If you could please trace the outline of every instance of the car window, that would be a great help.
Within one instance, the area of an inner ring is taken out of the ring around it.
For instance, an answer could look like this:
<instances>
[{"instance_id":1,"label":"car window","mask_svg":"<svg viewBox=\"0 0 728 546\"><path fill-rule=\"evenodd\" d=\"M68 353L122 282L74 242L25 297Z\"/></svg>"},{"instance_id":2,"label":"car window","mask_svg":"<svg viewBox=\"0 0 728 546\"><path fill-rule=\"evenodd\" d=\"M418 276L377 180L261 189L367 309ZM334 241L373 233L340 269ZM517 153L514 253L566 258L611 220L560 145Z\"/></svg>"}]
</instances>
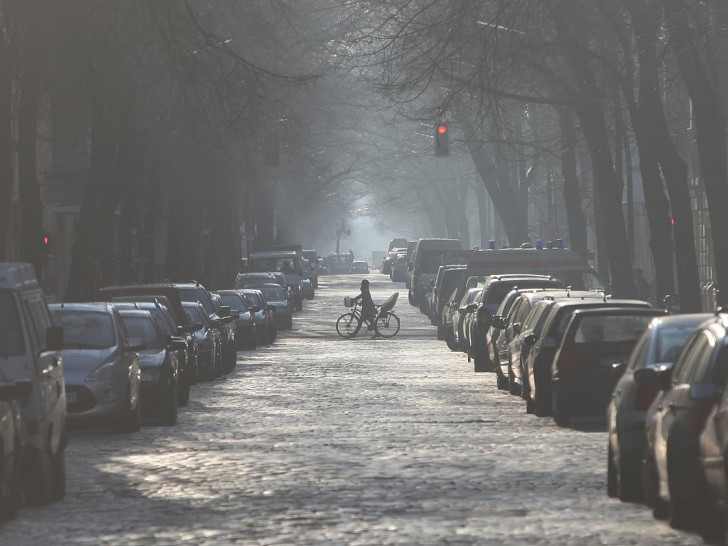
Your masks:
<instances>
[{"instance_id":1,"label":"car window","mask_svg":"<svg viewBox=\"0 0 728 546\"><path fill-rule=\"evenodd\" d=\"M508 323L512 323L515 316L517 316L519 310L523 302L524 298L521 296L516 300L510 309L507 316L508 318Z\"/></svg>"},{"instance_id":2,"label":"car window","mask_svg":"<svg viewBox=\"0 0 728 546\"><path fill-rule=\"evenodd\" d=\"M690 372L686 377L685 383L706 382L710 381L712 374L716 344L715 335L706 329L702 334L706 341L704 342L700 352L690 368Z\"/></svg>"},{"instance_id":3,"label":"car window","mask_svg":"<svg viewBox=\"0 0 728 546\"><path fill-rule=\"evenodd\" d=\"M647 315L597 315L593 316L581 316L574 334L574 343L586 343L613 342L636 341L645 331L654 316Z\"/></svg>"},{"instance_id":4,"label":"car window","mask_svg":"<svg viewBox=\"0 0 728 546\"><path fill-rule=\"evenodd\" d=\"M671 327L663 327L659 330L657 339L655 355L655 363L674 363L679 355L686 341L695 330L695 326Z\"/></svg>"},{"instance_id":5,"label":"car window","mask_svg":"<svg viewBox=\"0 0 728 546\"><path fill-rule=\"evenodd\" d=\"M649 348L649 343L651 336L651 332L645 332L638 342L633 351L627 366L627 371L634 371L645 367L647 355Z\"/></svg>"},{"instance_id":6,"label":"car window","mask_svg":"<svg viewBox=\"0 0 728 546\"><path fill-rule=\"evenodd\" d=\"M523 324L523 329L533 329L543 315L545 307L540 305L534 305L530 310L528 314L524 319Z\"/></svg>"},{"instance_id":7,"label":"car window","mask_svg":"<svg viewBox=\"0 0 728 546\"><path fill-rule=\"evenodd\" d=\"M122 315L122 319L126 327L130 337L144 339L146 343L146 348L150 350L158 350L164 347L161 337L151 316L128 316Z\"/></svg>"},{"instance_id":8,"label":"car window","mask_svg":"<svg viewBox=\"0 0 728 546\"><path fill-rule=\"evenodd\" d=\"M516 316L514 316L513 322L519 322L523 324L525 319L531 311L532 307L531 301L527 297L522 299L523 300L519 308Z\"/></svg>"},{"instance_id":9,"label":"car window","mask_svg":"<svg viewBox=\"0 0 728 546\"><path fill-rule=\"evenodd\" d=\"M0 291L0 356L13 356L25 354L25 342L22 324L16 303L13 293L5 291Z\"/></svg>"},{"instance_id":10,"label":"car window","mask_svg":"<svg viewBox=\"0 0 728 546\"><path fill-rule=\"evenodd\" d=\"M273 287L261 287L259 288L265 297L266 301L286 301L286 295L284 291L281 287L275 286Z\"/></svg>"},{"instance_id":11,"label":"car window","mask_svg":"<svg viewBox=\"0 0 728 546\"><path fill-rule=\"evenodd\" d=\"M200 286L197 287L185 288L180 289L180 299L184 302L200 302L208 314L215 314L215 307L209 295L205 289Z\"/></svg>"},{"instance_id":12,"label":"car window","mask_svg":"<svg viewBox=\"0 0 728 546\"><path fill-rule=\"evenodd\" d=\"M722 345L719 350L712 370L712 382L716 384L721 390L724 389L728 380L728 346Z\"/></svg>"},{"instance_id":13,"label":"car window","mask_svg":"<svg viewBox=\"0 0 728 546\"><path fill-rule=\"evenodd\" d=\"M162 328L165 335L176 335L176 327L169 316L167 312L160 308L151 308L147 310L155 317Z\"/></svg>"},{"instance_id":14,"label":"car window","mask_svg":"<svg viewBox=\"0 0 728 546\"><path fill-rule=\"evenodd\" d=\"M672 377L673 383L678 384L688 383L693 371L703 352L710 349L707 339L702 330L693 339L690 344L682 353L675 365Z\"/></svg>"},{"instance_id":15,"label":"car window","mask_svg":"<svg viewBox=\"0 0 728 546\"><path fill-rule=\"evenodd\" d=\"M116 337L112 319L108 313L100 311L82 311L59 308L53 310L53 317L56 324L63 327L64 333L64 349L92 349L96 350L109 348L115 345Z\"/></svg>"},{"instance_id":16,"label":"car window","mask_svg":"<svg viewBox=\"0 0 728 546\"><path fill-rule=\"evenodd\" d=\"M236 310L242 312L247 312L247 307L244 301L240 296L232 294L221 294L222 299L225 305L229 306L232 310Z\"/></svg>"}]
</instances>

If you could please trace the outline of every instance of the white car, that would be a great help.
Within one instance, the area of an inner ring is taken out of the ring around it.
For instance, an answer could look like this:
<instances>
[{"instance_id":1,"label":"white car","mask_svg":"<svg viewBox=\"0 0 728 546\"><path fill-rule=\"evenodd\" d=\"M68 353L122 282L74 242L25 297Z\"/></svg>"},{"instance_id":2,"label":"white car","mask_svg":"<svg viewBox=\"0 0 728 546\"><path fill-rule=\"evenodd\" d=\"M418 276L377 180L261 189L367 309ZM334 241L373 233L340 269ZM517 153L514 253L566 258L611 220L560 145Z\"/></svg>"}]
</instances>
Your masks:
<instances>
[{"instance_id":1,"label":"white car","mask_svg":"<svg viewBox=\"0 0 728 546\"><path fill-rule=\"evenodd\" d=\"M15 383L23 397L20 404L22 432L24 443L22 485L26 501L29 505L40 505L62 499L65 495L66 482L64 453L67 444L65 384L60 350L63 345L63 330L53 325L47 306L31 265L19 263L0 263L0 325L0 352L4 381Z\"/></svg>"}]
</instances>

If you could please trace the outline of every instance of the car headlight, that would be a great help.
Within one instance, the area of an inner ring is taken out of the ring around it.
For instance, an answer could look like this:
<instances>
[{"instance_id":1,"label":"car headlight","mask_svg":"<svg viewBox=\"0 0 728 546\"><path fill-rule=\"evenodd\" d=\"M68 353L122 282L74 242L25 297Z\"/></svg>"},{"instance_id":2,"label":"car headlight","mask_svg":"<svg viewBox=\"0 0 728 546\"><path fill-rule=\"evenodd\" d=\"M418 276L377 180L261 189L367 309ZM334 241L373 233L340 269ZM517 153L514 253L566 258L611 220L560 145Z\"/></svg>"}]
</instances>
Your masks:
<instances>
[{"instance_id":1,"label":"car headlight","mask_svg":"<svg viewBox=\"0 0 728 546\"><path fill-rule=\"evenodd\" d=\"M141 370L141 381L156 381L160 379L161 375L161 370L158 368L151 368L149 369L145 369Z\"/></svg>"},{"instance_id":2,"label":"car headlight","mask_svg":"<svg viewBox=\"0 0 728 546\"><path fill-rule=\"evenodd\" d=\"M114 366L116 362L112 361L103 364L95 369L86 377L85 381L89 382L93 382L109 380L113 377Z\"/></svg>"}]
</instances>

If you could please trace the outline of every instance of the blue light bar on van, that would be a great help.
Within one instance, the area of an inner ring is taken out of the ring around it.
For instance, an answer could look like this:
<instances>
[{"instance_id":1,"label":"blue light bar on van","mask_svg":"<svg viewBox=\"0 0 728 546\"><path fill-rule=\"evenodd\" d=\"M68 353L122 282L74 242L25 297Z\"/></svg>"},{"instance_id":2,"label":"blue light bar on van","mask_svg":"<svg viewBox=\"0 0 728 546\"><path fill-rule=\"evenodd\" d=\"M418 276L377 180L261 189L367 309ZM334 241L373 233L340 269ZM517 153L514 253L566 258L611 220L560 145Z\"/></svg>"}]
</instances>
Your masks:
<instances>
[{"instance_id":1,"label":"blue light bar on van","mask_svg":"<svg viewBox=\"0 0 728 546\"><path fill-rule=\"evenodd\" d=\"M557 247L560 249L564 249L565 247L564 243L564 239L559 238L559 239L556 240L557 244Z\"/></svg>"},{"instance_id":2,"label":"blue light bar on van","mask_svg":"<svg viewBox=\"0 0 728 546\"><path fill-rule=\"evenodd\" d=\"M495 240L492 240L492 239L488 241L488 248L490 249L494 249L496 248L496 244Z\"/></svg>"}]
</instances>

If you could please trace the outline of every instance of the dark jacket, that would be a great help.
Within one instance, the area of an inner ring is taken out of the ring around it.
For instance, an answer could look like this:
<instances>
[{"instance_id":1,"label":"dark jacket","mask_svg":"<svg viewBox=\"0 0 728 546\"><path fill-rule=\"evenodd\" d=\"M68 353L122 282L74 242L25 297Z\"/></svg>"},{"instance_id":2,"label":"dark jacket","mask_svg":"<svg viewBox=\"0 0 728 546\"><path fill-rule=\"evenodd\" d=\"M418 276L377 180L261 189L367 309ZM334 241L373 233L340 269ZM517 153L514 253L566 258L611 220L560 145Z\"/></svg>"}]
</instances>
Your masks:
<instances>
[{"instance_id":1,"label":"dark jacket","mask_svg":"<svg viewBox=\"0 0 728 546\"><path fill-rule=\"evenodd\" d=\"M371 296L369 289L362 289L362 293L351 301L356 302L361 301L362 305L362 316L365 318L369 318L374 316L376 312L376 309Z\"/></svg>"}]
</instances>

